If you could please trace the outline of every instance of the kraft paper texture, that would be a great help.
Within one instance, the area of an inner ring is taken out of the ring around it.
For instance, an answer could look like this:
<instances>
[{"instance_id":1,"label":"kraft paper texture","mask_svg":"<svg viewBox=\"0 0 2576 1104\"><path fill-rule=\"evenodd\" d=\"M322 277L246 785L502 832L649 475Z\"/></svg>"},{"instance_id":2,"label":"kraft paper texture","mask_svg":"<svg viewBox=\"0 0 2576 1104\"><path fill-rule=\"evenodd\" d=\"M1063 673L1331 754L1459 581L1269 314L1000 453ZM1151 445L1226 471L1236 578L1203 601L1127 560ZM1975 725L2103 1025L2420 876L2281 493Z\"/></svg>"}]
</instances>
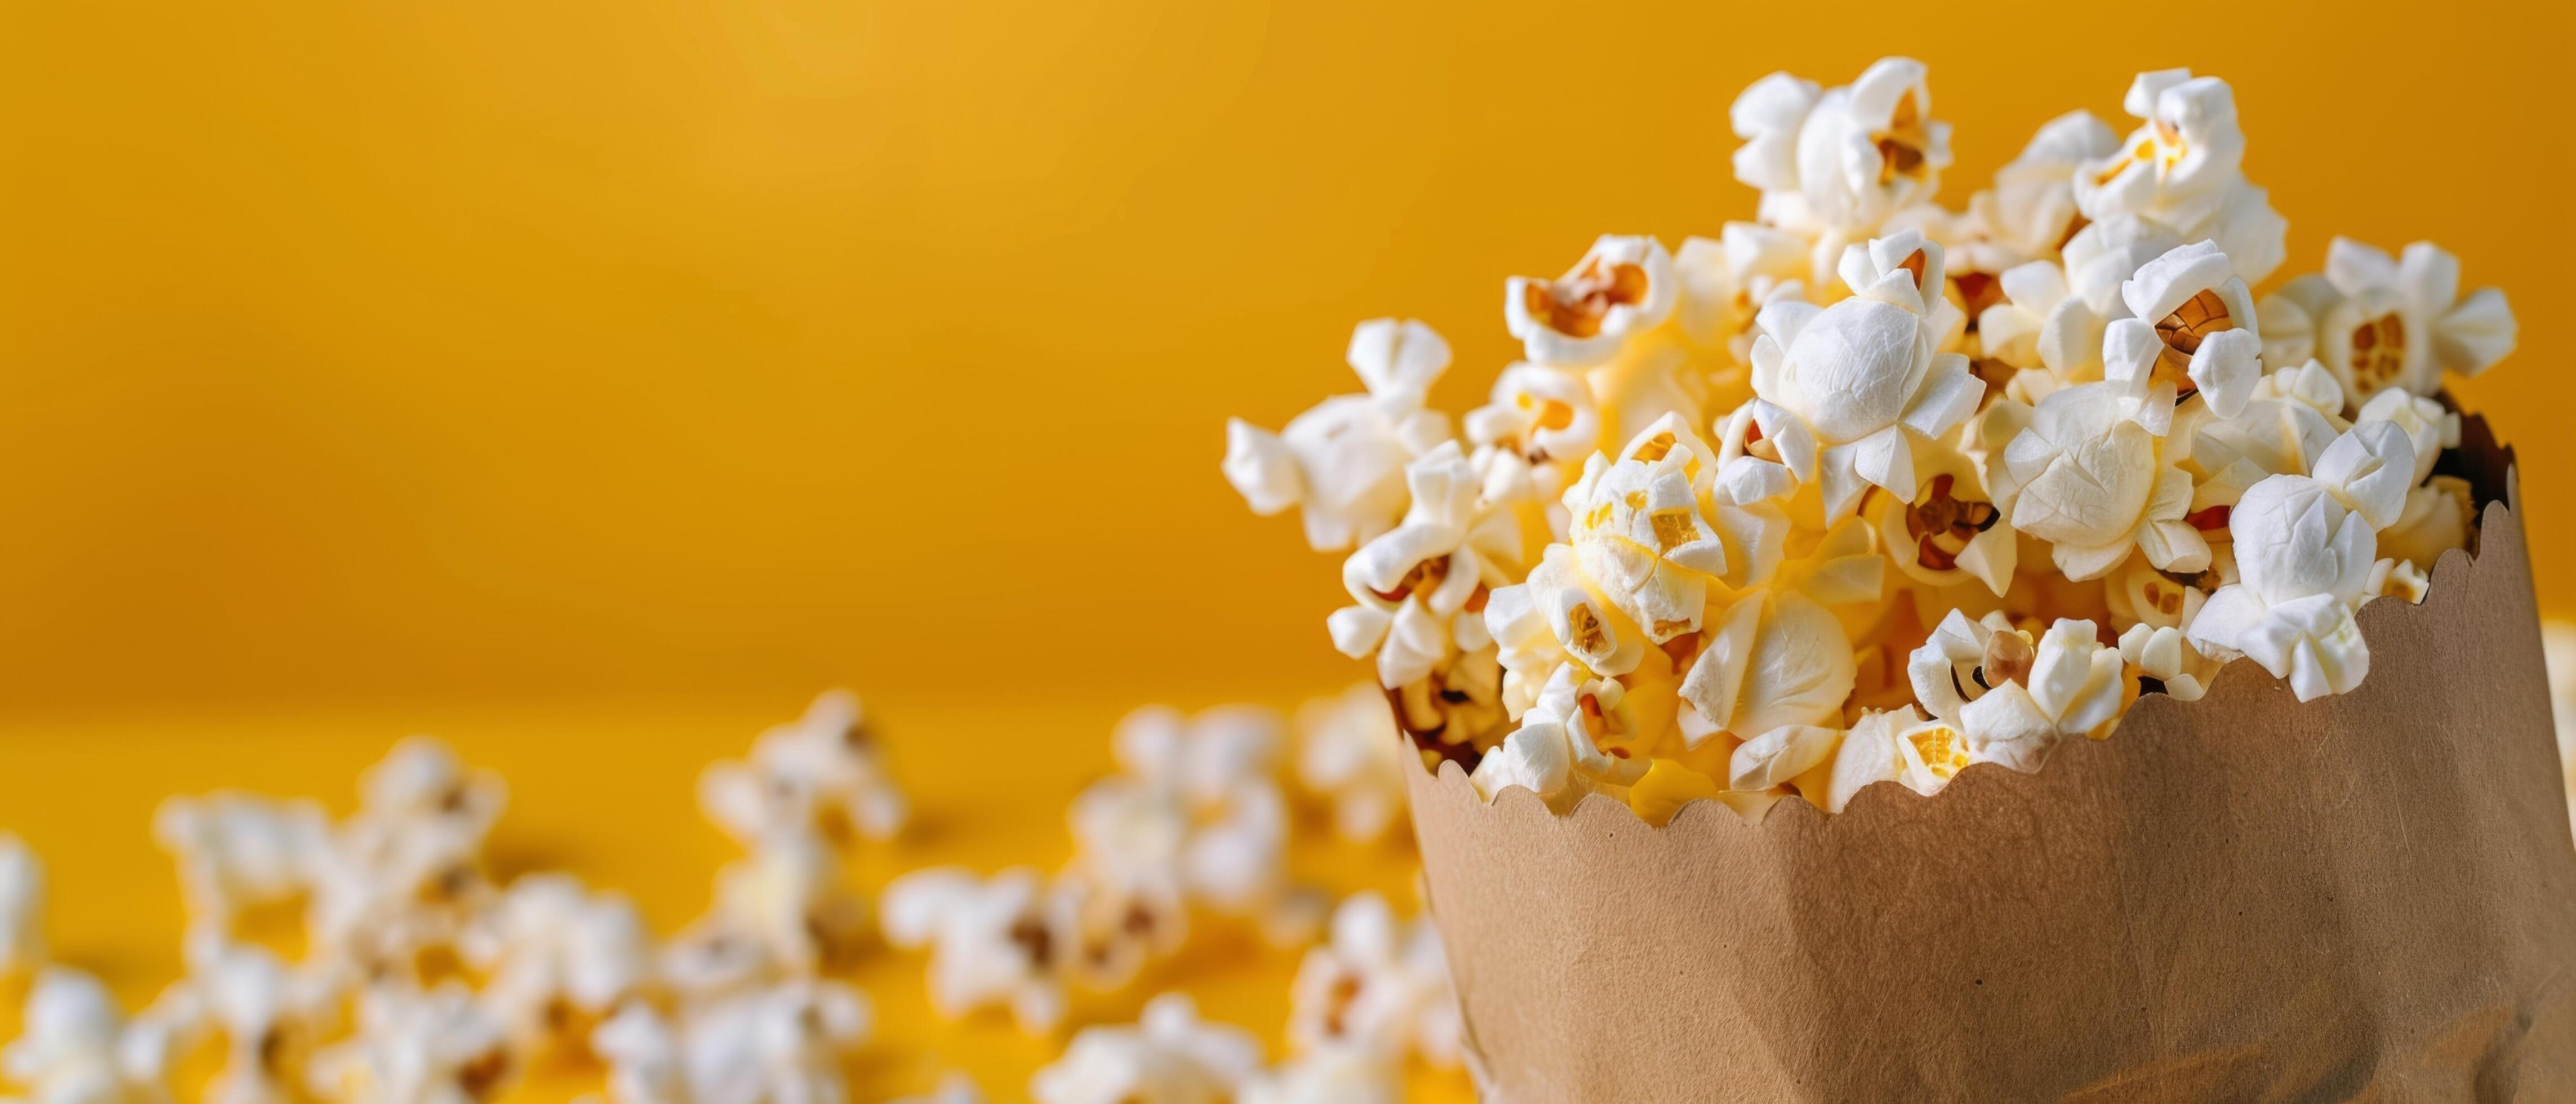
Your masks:
<instances>
[{"instance_id":1,"label":"kraft paper texture","mask_svg":"<svg viewBox=\"0 0 2576 1104\"><path fill-rule=\"evenodd\" d=\"M1840 817L1788 799L1757 823L1703 801L1658 830L1599 796L1560 819L1520 789L1486 806L1455 762L1409 774L1427 891L1460 990L1480 1092L1490 1101L2489 1099L2576 1100L2576 872L2511 459L2472 418L2463 455L2448 463L2489 495L2478 554L2446 553L2423 606L2376 600L2360 613L2373 667L2358 691L2303 704L2251 660L2230 665L2201 702L2142 699L2108 741L2065 741L2039 774L1974 765L1928 800L1889 782L1862 793Z\"/></svg>"}]
</instances>

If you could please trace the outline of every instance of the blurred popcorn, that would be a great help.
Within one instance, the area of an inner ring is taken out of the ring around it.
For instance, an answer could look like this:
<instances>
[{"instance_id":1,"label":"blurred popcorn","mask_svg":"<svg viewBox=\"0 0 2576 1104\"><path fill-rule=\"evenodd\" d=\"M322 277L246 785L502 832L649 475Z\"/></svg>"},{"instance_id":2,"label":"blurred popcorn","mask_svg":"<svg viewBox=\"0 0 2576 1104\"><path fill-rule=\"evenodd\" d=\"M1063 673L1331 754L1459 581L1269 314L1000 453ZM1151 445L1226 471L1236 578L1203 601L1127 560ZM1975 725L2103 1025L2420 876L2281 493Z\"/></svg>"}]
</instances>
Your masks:
<instances>
[{"instance_id":1,"label":"blurred popcorn","mask_svg":"<svg viewBox=\"0 0 2576 1104\"><path fill-rule=\"evenodd\" d=\"M1290 883L1286 869L1287 807L1273 772L1283 727L1274 712L1248 707L1220 707L1190 717L1165 707L1145 707L1121 719L1112 737L1122 774L1096 783L1077 799L1071 815L1076 843L1075 871L1093 881L1129 893L1176 886L1182 898L1223 915L1252 919L1276 942L1296 943L1311 929L1319 911L1309 894Z\"/></svg>"},{"instance_id":2,"label":"blurred popcorn","mask_svg":"<svg viewBox=\"0 0 2576 1104\"><path fill-rule=\"evenodd\" d=\"M44 937L45 881L42 861L14 834L0 831L0 983L33 973L45 960L46 951Z\"/></svg>"},{"instance_id":3,"label":"blurred popcorn","mask_svg":"<svg viewBox=\"0 0 2576 1104\"><path fill-rule=\"evenodd\" d=\"M2265 357L2286 364L2317 357L2340 379L2349 401L2358 407L2389 388L2429 396L2440 387L2443 370L2474 377L2513 350L2518 326L2502 291L2488 287L2460 297L2458 259L2429 242L2411 243L2396 260L2380 249L2338 236L2329 245L2324 274L2297 276L2263 302L2265 316L2280 315L2264 325Z\"/></svg>"},{"instance_id":4,"label":"blurred popcorn","mask_svg":"<svg viewBox=\"0 0 2576 1104\"><path fill-rule=\"evenodd\" d=\"M389 972L413 977L424 953L451 950L459 932L493 895L480 858L484 841L506 803L506 786L495 773L465 769L446 746L424 736L404 740L362 776L360 811L333 829L307 909L307 939L321 954L342 967L364 973Z\"/></svg>"},{"instance_id":5,"label":"blurred popcorn","mask_svg":"<svg viewBox=\"0 0 2576 1104\"><path fill-rule=\"evenodd\" d=\"M516 1070L499 1020L479 1006L462 983L451 981L425 992L396 987L373 987L363 993L358 1002L359 1030L351 1040L316 1054L310 1075L311 1092L327 1099L363 1101L373 1104L476 1104L496 1098Z\"/></svg>"},{"instance_id":6,"label":"blurred popcorn","mask_svg":"<svg viewBox=\"0 0 2576 1104\"><path fill-rule=\"evenodd\" d=\"M1722 227L1720 239L1688 238L1674 254L1673 266L1681 291L1675 316L1688 339L1703 347L1724 349L1736 363L1749 365L1754 321L1759 309L1776 298L1803 299L1810 264L1807 241L1800 236L1754 223L1731 222ZM1561 448L1557 456L1577 455Z\"/></svg>"},{"instance_id":7,"label":"blurred popcorn","mask_svg":"<svg viewBox=\"0 0 2576 1104\"><path fill-rule=\"evenodd\" d=\"M1071 917L1035 870L1014 868L984 880L960 868L934 868L903 875L882 892L880 924L888 943L900 949L930 949L929 986L931 1003L944 1016L956 1018L983 1007L1007 1007L1025 1033L1042 1034L1052 1030L1065 1013L1066 998L1062 979L1066 955L1072 950Z\"/></svg>"},{"instance_id":8,"label":"blurred popcorn","mask_svg":"<svg viewBox=\"0 0 2576 1104\"><path fill-rule=\"evenodd\" d=\"M1061 1059L1039 1070L1031 1079L1030 1096L1040 1104L1121 1104L1128 1101L1151 1101L1157 1104L1214 1104L1231 1099L1261 1068L1261 1046L1247 1031L1199 1021L1194 1002L1184 994L1166 993L1147 1003L1135 1027L1091 1027L1077 1033Z\"/></svg>"},{"instance_id":9,"label":"blurred popcorn","mask_svg":"<svg viewBox=\"0 0 2576 1104\"><path fill-rule=\"evenodd\" d=\"M202 932L191 936L187 950L188 976L168 987L138 1019L173 1056L194 1048L195 1041L212 1033L225 1043L225 1062L205 1092L210 1104L262 1104L299 1099L314 1051L337 1025L345 977L328 966L292 969L264 947L230 942Z\"/></svg>"},{"instance_id":10,"label":"blurred popcorn","mask_svg":"<svg viewBox=\"0 0 2576 1104\"><path fill-rule=\"evenodd\" d=\"M220 792L199 797L169 797L154 812L153 830L157 843L176 860L184 899L193 924L228 932L246 910L292 902L311 892L328 867L331 831L329 819L317 801L278 801L236 792Z\"/></svg>"},{"instance_id":11,"label":"blurred popcorn","mask_svg":"<svg viewBox=\"0 0 2576 1104\"><path fill-rule=\"evenodd\" d=\"M1273 1070L1258 1073L1245 1082L1235 1099L1241 1104L1399 1104L1405 1097L1402 1065L1361 1046L1334 1046L1303 1053Z\"/></svg>"},{"instance_id":12,"label":"blurred popcorn","mask_svg":"<svg viewBox=\"0 0 2576 1104\"><path fill-rule=\"evenodd\" d=\"M721 807L728 831L744 834L744 825L803 822L833 838L889 839L902 827L908 814L907 800L887 774L857 697L844 689L820 694L799 720L770 729L758 738L747 761L722 761L708 767L702 785L710 809Z\"/></svg>"},{"instance_id":13,"label":"blurred popcorn","mask_svg":"<svg viewBox=\"0 0 2576 1104\"><path fill-rule=\"evenodd\" d=\"M1405 812L1405 761L1413 756L1393 722L1385 693L1375 683L1361 682L1336 695L1311 699L1299 707L1294 719L1297 741L1296 770L1302 787L1329 800L1335 833L1347 841L1365 843L1385 837Z\"/></svg>"},{"instance_id":14,"label":"blurred popcorn","mask_svg":"<svg viewBox=\"0 0 2576 1104\"><path fill-rule=\"evenodd\" d=\"M562 1044L580 1045L593 1025L646 986L652 975L651 939L639 913L621 894L590 894L570 875L548 874L523 877L465 930L459 945L464 961L487 978L479 997L509 1032L512 1046L521 1053L540 1053Z\"/></svg>"},{"instance_id":15,"label":"blurred popcorn","mask_svg":"<svg viewBox=\"0 0 2576 1104\"><path fill-rule=\"evenodd\" d=\"M1347 360L1367 386L1367 394L1335 396L1291 421L1282 434L1274 434L1237 419L1229 423L1225 474L1255 512L1267 516L1299 507L1309 545L1319 551L1341 550L1390 530L1405 508L1404 467L1411 459L1450 437L1446 416L1422 408L1429 388L1448 366L1449 347L1422 322L1382 319L1361 324L1354 332Z\"/></svg>"},{"instance_id":16,"label":"blurred popcorn","mask_svg":"<svg viewBox=\"0 0 2576 1104\"><path fill-rule=\"evenodd\" d=\"M1401 923L1380 895L1364 892L1347 897L1333 912L1329 942L1308 951L1292 988L1292 1009L1287 1031L1290 1048L1301 1055L1356 1052L1377 1055L1399 1073L1404 1057L1417 1054L1436 1066L1456 1066L1461 1060L1463 1025L1436 929L1425 918Z\"/></svg>"},{"instance_id":17,"label":"blurred popcorn","mask_svg":"<svg viewBox=\"0 0 2576 1104\"><path fill-rule=\"evenodd\" d=\"M972 1077L960 1071L951 1071L943 1076L933 1092L925 1095L901 1098L892 1104L985 1104L986 1099Z\"/></svg>"},{"instance_id":18,"label":"blurred popcorn","mask_svg":"<svg viewBox=\"0 0 2576 1104\"><path fill-rule=\"evenodd\" d=\"M15 1083L28 1093L27 1104L156 1104L172 1099L166 1083L166 1066L159 1055L132 1047L125 1020L112 995L93 975L58 966L45 968L28 992L19 1037L0 1050L0 1079Z\"/></svg>"}]
</instances>

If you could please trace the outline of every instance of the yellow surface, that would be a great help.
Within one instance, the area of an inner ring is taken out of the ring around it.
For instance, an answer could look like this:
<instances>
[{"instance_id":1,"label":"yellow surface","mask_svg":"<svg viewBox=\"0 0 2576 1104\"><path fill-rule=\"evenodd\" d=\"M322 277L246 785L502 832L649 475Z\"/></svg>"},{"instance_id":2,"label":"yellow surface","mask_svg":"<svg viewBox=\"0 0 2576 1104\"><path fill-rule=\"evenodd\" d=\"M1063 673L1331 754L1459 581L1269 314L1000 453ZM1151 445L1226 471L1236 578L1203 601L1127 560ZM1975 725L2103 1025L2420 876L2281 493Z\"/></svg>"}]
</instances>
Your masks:
<instances>
[{"instance_id":1,"label":"yellow surface","mask_svg":"<svg viewBox=\"0 0 2576 1104\"><path fill-rule=\"evenodd\" d=\"M1937 116L1957 122L1954 206L2046 118L2080 105L2112 119L2133 70L2187 62L2236 83L2256 178L2292 221L2288 274L2315 267L2335 231L2389 246L2428 236L2461 255L2468 284L2505 286L2524 320L2522 351L2460 393L2522 449L2544 606L2576 606L2576 521L2558 488L2576 474L2565 233L2570 5L2355 4L2163 9L2115 5L1378 3L1097 0L1009 5L830 0L183 4L89 0L0 5L0 753L0 815L54 859L65 947L139 998L175 969L176 898L143 825L158 794L230 783L347 798L356 769L405 731L445 733L517 787L504 844L633 892L665 927L693 911L724 845L687 808L694 769L835 682L898 711L902 763L941 825L919 856L1050 863L1062 853L1061 803L1102 760L1107 720L1132 701L1310 694L1353 676L1322 634L1336 574L1282 519L1251 519L1214 470L1228 413L1274 425L1352 380L1338 356L1355 319L1401 312L1441 328L1461 360L1438 397L1463 409L1512 353L1497 316L1503 276L1558 272L1599 232L1710 233L1754 204L1728 177L1727 101L1773 67L1839 83L1886 49L1929 61ZM1024 1070L1028 1044L919 1026L915 978L872 978L897 1036ZM1215 986L1217 1011L1272 1028L1284 1006L1277 963ZM726 707L656 705L656 694L728 695ZM884 1081L919 1083L909 1056Z\"/></svg>"}]
</instances>

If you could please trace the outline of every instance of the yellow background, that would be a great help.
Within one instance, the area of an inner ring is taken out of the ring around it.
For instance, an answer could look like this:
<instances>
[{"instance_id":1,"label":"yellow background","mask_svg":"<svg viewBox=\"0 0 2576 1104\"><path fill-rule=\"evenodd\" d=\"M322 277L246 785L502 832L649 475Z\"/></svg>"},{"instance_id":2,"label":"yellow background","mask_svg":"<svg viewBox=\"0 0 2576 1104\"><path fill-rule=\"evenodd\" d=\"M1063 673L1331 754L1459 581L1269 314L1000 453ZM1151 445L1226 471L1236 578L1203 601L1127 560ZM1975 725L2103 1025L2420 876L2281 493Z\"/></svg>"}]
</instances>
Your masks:
<instances>
[{"instance_id":1,"label":"yellow background","mask_svg":"<svg viewBox=\"0 0 2576 1104\"><path fill-rule=\"evenodd\" d=\"M2521 351L2461 393L2524 457L2544 607L2576 605L2569 370L2570 13L2567 5L2235 5L1302 3L1106 0L1013 4L798 0L213 4L0 0L0 757L0 816L55 860L63 947L140 999L175 965L176 896L143 819L158 793L236 783L346 798L355 770L403 732L436 729L514 779L504 846L632 890L666 927L692 914L725 847L687 811L690 774L826 684L852 684L887 712L899 763L949 819L902 860L1057 861L1062 800L1104 762L1107 721L1138 700L1288 699L1355 676L1323 639L1335 572L1283 519L1252 519L1215 472L1227 414L1274 425L1353 380L1338 359L1352 321L1394 313L1431 321L1460 354L1439 396L1461 410L1512 353L1497 318L1503 276L1558 272L1599 232L1710 233L1754 204L1729 177L1725 106L1743 84L1777 67L1838 84L1885 51L1930 62L1935 115L1955 122L1954 206L2049 116L2083 105L2111 120L2134 70L2186 63L2235 83L2257 179L2292 222L2288 274L2314 268L2336 231L2391 247L2428 237L2460 254L2469 286L2504 286L2525 323ZM993 1035L987 1087L1008 1091L1040 1053ZM1285 1003L1246 980L1235 1008L1268 1031ZM1400 856L1365 877L1402 886Z\"/></svg>"}]
</instances>

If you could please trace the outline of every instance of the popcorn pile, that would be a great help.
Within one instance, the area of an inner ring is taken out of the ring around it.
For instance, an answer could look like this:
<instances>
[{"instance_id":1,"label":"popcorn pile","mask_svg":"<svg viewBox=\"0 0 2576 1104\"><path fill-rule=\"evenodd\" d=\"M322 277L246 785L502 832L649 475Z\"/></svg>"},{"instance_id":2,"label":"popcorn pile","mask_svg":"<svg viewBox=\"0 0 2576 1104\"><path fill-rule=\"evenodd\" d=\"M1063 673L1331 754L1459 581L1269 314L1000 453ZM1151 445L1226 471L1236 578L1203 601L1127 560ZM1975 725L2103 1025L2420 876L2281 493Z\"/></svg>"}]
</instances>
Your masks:
<instances>
[{"instance_id":1,"label":"popcorn pile","mask_svg":"<svg viewBox=\"0 0 2576 1104\"><path fill-rule=\"evenodd\" d=\"M1504 322L1524 352L1456 426L1425 404L1450 350L1420 321L1361 323L1347 355L1366 392L1329 399L1274 433L1235 419L1222 470L1258 514L1297 510L1315 550L1343 551L1348 605L1326 619L1335 646L1374 663L1399 725L1426 757L1458 760L1487 796L1521 785L1562 811L1590 792L1622 799L1655 824L1698 797L1751 813L1793 794L1837 813L1867 784L1890 779L1927 796L1975 761L2035 770L2058 739L2106 737L2141 692L2196 700L2226 661L2249 656L2306 700L2358 686L2370 661L2353 614L2374 597L2418 601L2441 551L2475 547L2477 516L2468 483L2441 470L2461 426L2438 392L2445 372L2481 373L2514 347L2514 315L2494 288L2461 295L2457 260L2427 242L2388 253L2338 237L2322 272L2254 293L2285 259L2286 222L2240 168L2245 144L2228 84L2181 69L2139 74L2123 104L2139 123L2125 138L2083 110L2053 120L1959 212L1933 201L1950 149L1920 62L1889 57L1837 89L1778 73L1754 83L1732 105L1737 179L1761 191L1759 218L1670 250L1650 237L1604 236L1561 277L1507 281Z\"/></svg>"},{"instance_id":2,"label":"popcorn pile","mask_svg":"<svg viewBox=\"0 0 2576 1104\"><path fill-rule=\"evenodd\" d=\"M589 1061L606 1068L606 1099L617 1104L810 1104L851 1099L845 1068L872 1035L870 1000L834 974L869 953L877 931L894 947L930 947L928 991L944 1015L1000 1006L1041 1035L1065 1018L1067 985L1114 993L1181 949L1196 915L1240 920L1289 948L1310 943L1329 902L1286 876L1293 818L1274 766L1285 725L1265 709L1136 710L1115 731L1119 773L1088 788L1070 810L1077 856L1052 879L1022 868L987 878L945 867L899 877L873 910L846 875L855 847L894 838L909 816L855 697L837 690L700 776L701 809L745 851L718 873L709 910L668 941L658 941L628 899L561 873L531 873L500 885L488 874L484 845L507 802L506 784L425 737L403 741L362 777L358 811L336 822L317 802L226 792L165 800L153 833L176 862L188 915L184 976L130 1019L96 977L47 959L43 865L18 838L0 832L0 984L30 980L22 1036L0 1051L0 1075L38 1104L168 1101L180 1066L202 1054L221 1061L204 1099L237 1104L300 1100L458 1104L495 1099L532 1068ZM1031 1087L1040 1101L1397 1100L1411 1057L1453 1068L1459 1060L1457 1011L1437 939L1427 921L1400 922L1382 899L1363 893L1330 910L1330 941L1310 948L1292 996L1291 1060L1273 1070L1248 1033L1199 1022L1184 995L1158 997L1136 1029L1086 1028ZM1309 703L1300 720L1302 758L1341 831L1368 840L1387 831L1399 784L1390 724L1377 691L1364 687L1368 711L1355 693ZM927 1102L969 1104L983 1098L971 1079L954 1073Z\"/></svg>"}]
</instances>

